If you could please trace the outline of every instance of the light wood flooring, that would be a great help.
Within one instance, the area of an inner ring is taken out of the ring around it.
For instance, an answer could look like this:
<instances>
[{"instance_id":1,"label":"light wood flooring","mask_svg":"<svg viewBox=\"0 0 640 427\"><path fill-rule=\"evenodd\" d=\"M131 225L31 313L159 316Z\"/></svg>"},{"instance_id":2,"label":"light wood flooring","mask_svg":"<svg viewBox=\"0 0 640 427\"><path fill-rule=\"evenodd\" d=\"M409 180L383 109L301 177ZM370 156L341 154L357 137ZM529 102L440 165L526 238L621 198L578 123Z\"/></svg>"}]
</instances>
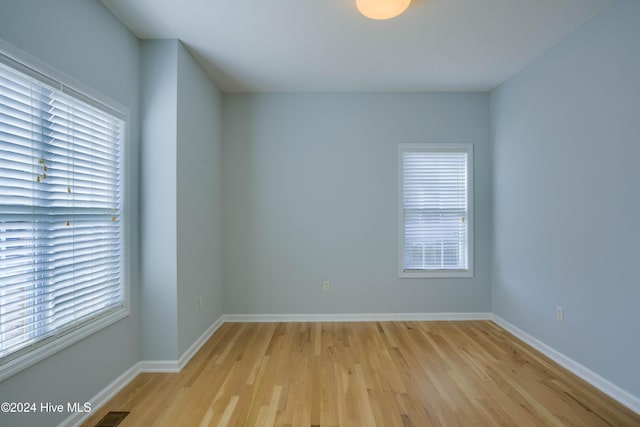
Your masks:
<instances>
[{"instance_id":1,"label":"light wood flooring","mask_svg":"<svg viewBox=\"0 0 640 427\"><path fill-rule=\"evenodd\" d=\"M136 426L385 426L640 426L640 416L619 404L489 321L459 321L451 322L257 323L228 323L223 325L179 374L141 374L87 421L83 426L92 427L109 411L130 411L119 427Z\"/></svg>"}]
</instances>

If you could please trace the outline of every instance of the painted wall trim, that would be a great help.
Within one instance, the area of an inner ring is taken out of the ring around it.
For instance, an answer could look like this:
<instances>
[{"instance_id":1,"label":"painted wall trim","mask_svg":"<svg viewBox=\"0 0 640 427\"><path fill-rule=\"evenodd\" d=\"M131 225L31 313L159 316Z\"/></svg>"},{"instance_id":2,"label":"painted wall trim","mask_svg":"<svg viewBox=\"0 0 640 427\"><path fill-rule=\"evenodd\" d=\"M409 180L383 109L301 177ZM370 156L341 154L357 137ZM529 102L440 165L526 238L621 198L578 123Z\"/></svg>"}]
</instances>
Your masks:
<instances>
[{"instance_id":1,"label":"painted wall trim","mask_svg":"<svg viewBox=\"0 0 640 427\"><path fill-rule=\"evenodd\" d=\"M141 361L135 364L106 387L88 401L91 403L92 411L88 413L77 413L73 414L60 423L57 427L76 427L81 425L85 421L97 410L105 404L141 373L161 372L166 373L176 373L180 372L198 351L211 337L224 322L224 316L220 316L183 354L178 361Z\"/></svg>"},{"instance_id":2,"label":"painted wall trim","mask_svg":"<svg viewBox=\"0 0 640 427\"><path fill-rule=\"evenodd\" d=\"M563 367L592 385L620 403L637 413L640 414L640 398L626 391L572 359L556 350L495 314L491 313L490 320L535 349L551 359Z\"/></svg>"},{"instance_id":3,"label":"painted wall trim","mask_svg":"<svg viewBox=\"0 0 640 427\"><path fill-rule=\"evenodd\" d=\"M141 365L141 372L150 373L177 373L181 371L198 351L211 337L224 322L224 315L219 317L187 350L186 350L178 360L152 361L145 361L139 362Z\"/></svg>"},{"instance_id":4,"label":"painted wall trim","mask_svg":"<svg viewBox=\"0 0 640 427\"><path fill-rule=\"evenodd\" d=\"M71 415L59 424L58 427L79 426L91 416L93 412L105 404L136 377L141 373L140 363L136 363L130 368L122 374L106 387L88 401L91 403L92 411L88 413L75 413Z\"/></svg>"},{"instance_id":5,"label":"painted wall trim","mask_svg":"<svg viewBox=\"0 0 640 427\"><path fill-rule=\"evenodd\" d=\"M184 352L178 361L178 370L181 371L206 342L207 342L220 327L224 322L224 315L222 315Z\"/></svg>"},{"instance_id":6,"label":"painted wall trim","mask_svg":"<svg viewBox=\"0 0 640 427\"><path fill-rule=\"evenodd\" d=\"M223 316L226 323L240 322L238 323L261 322L355 322L378 321L432 321L491 320L491 313L365 313L361 314L227 314Z\"/></svg>"},{"instance_id":7,"label":"painted wall trim","mask_svg":"<svg viewBox=\"0 0 640 427\"><path fill-rule=\"evenodd\" d=\"M150 373L176 373L180 372L179 366L179 362L176 360L156 360L152 361L143 361L139 362L141 372Z\"/></svg>"}]
</instances>

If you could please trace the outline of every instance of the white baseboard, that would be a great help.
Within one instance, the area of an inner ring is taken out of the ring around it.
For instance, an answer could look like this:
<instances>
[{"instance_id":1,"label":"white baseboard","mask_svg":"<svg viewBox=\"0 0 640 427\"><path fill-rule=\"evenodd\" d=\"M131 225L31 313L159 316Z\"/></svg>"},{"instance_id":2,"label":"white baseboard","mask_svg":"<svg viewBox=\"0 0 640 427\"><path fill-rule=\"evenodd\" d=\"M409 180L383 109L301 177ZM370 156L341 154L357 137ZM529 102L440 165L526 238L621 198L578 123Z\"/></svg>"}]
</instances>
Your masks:
<instances>
[{"instance_id":1,"label":"white baseboard","mask_svg":"<svg viewBox=\"0 0 640 427\"><path fill-rule=\"evenodd\" d=\"M184 352L178 361L178 371L181 371L187 364L191 359L199 350L211 337L218 329L224 322L224 315L218 318L191 346Z\"/></svg>"},{"instance_id":2,"label":"white baseboard","mask_svg":"<svg viewBox=\"0 0 640 427\"><path fill-rule=\"evenodd\" d=\"M179 365L179 361L163 360L156 360L154 361L143 361L139 362L140 366L140 371L146 373L176 373L180 372Z\"/></svg>"},{"instance_id":3,"label":"white baseboard","mask_svg":"<svg viewBox=\"0 0 640 427\"><path fill-rule=\"evenodd\" d=\"M356 322L379 321L450 321L473 320L489 320L491 317L491 313L367 313L365 314L228 314L224 315L224 322L230 323L271 322Z\"/></svg>"},{"instance_id":4,"label":"white baseboard","mask_svg":"<svg viewBox=\"0 0 640 427\"><path fill-rule=\"evenodd\" d=\"M176 373L180 372L197 352L211 337L224 322L225 315L223 315L216 320L181 356L178 360L174 361L170 360L160 361L144 361L140 362L141 372L150 373Z\"/></svg>"},{"instance_id":5,"label":"white baseboard","mask_svg":"<svg viewBox=\"0 0 640 427\"><path fill-rule=\"evenodd\" d=\"M505 320L499 316L492 313L490 319L501 327L548 357L560 365L611 397L640 415L640 398L624 390L577 362L523 331Z\"/></svg>"},{"instance_id":6,"label":"white baseboard","mask_svg":"<svg viewBox=\"0 0 640 427\"><path fill-rule=\"evenodd\" d=\"M92 412L86 413L74 413L71 415L58 425L58 427L75 427L81 425L91 414L94 411L101 407L116 395L121 390L133 380L141 372L140 367L140 363L136 363L107 386L92 398L88 401L91 403Z\"/></svg>"},{"instance_id":7,"label":"white baseboard","mask_svg":"<svg viewBox=\"0 0 640 427\"><path fill-rule=\"evenodd\" d=\"M106 403L141 373L152 372L175 373L180 372L197 352L224 322L224 316L221 316L189 347L177 361L140 361L130 368L92 398L90 400L92 411L88 413L74 413L57 426L60 427L75 427L80 425L90 417L92 413L101 407Z\"/></svg>"}]
</instances>

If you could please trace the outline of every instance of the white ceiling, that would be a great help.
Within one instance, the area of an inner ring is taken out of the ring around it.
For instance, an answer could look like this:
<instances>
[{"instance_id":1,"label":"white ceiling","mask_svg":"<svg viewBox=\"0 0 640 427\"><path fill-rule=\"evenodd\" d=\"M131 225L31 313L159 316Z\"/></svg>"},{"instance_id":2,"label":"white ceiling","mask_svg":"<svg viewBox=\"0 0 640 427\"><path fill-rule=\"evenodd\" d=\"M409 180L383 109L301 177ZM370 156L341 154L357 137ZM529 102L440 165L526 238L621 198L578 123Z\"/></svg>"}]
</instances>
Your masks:
<instances>
[{"instance_id":1,"label":"white ceiling","mask_svg":"<svg viewBox=\"0 0 640 427\"><path fill-rule=\"evenodd\" d=\"M486 91L496 87L608 6L614 0L414 0L403 15L388 21L374 21L361 16L357 11L354 0L101 0L104 5L141 39L180 39L224 92L336 91Z\"/></svg>"}]
</instances>

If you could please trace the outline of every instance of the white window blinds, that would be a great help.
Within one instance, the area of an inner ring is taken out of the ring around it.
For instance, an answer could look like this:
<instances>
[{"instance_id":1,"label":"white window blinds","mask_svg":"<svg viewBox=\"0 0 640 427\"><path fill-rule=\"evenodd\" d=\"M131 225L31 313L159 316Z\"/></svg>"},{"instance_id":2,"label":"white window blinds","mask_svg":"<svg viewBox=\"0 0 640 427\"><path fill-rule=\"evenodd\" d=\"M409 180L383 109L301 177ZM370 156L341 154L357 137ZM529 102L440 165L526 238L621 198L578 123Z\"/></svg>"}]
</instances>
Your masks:
<instances>
[{"instance_id":1,"label":"white window blinds","mask_svg":"<svg viewBox=\"0 0 640 427\"><path fill-rule=\"evenodd\" d=\"M402 272L423 271L469 271L469 235L470 213L469 193L470 145L458 146L435 146L431 144L423 144L419 146L402 147L401 152L401 171L402 193L401 199L402 235Z\"/></svg>"},{"instance_id":2,"label":"white window blinds","mask_svg":"<svg viewBox=\"0 0 640 427\"><path fill-rule=\"evenodd\" d=\"M121 226L121 147L125 122L108 109L83 101L61 85L55 88L45 76L42 80L0 62L0 365L16 357L105 316L123 306L125 297L122 277L123 232Z\"/></svg>"}]
</instances>

